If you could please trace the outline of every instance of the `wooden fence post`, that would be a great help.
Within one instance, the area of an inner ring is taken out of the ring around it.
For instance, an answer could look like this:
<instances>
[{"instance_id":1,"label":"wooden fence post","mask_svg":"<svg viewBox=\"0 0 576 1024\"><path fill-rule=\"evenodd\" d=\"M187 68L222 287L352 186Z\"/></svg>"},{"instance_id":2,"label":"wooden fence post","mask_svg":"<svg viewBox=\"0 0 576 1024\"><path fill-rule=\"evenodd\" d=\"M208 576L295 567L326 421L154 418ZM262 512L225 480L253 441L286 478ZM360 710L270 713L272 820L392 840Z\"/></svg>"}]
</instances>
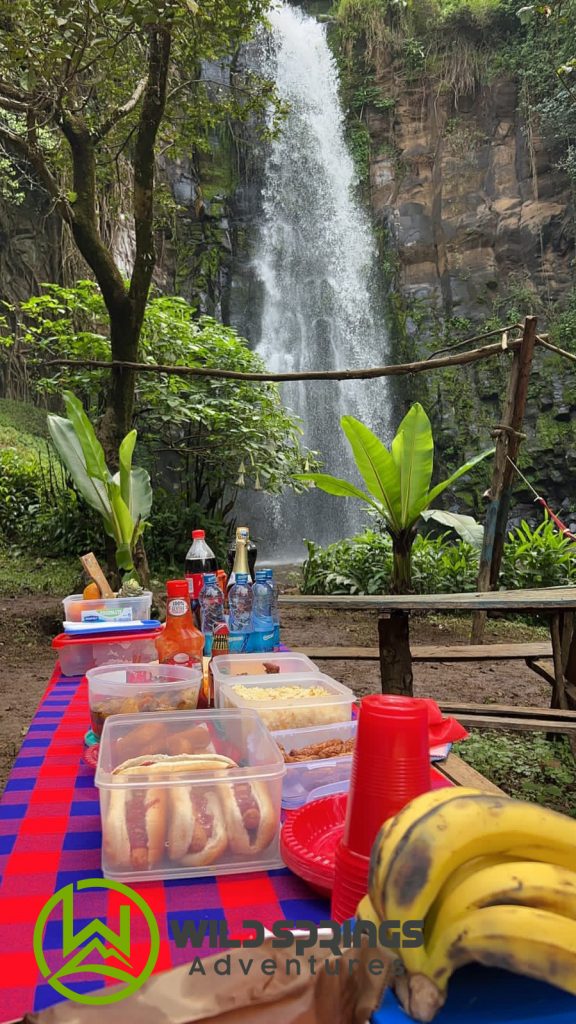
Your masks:
<instances>
[{"instance_id":1,"label":"wooden fence post","mask_svg":"<svg viewBox=\"0 0 576 1024\"><path fill-rule=\"evenodd\" d=\"M513 358L501 422L495 431L497 437L491 486L489 492L489 503L487 509L477 585L477 591L484 592L496 588L500 570L511 499L511 490L514 472L508 457L516 461L522 437L521 433L527 398L529 380L536 340L537 318L531 315L525 319L522 343ZM476 644L482 641L487 612L476 612L473 617L471 641Z\"/></svg>"}]
</instances>

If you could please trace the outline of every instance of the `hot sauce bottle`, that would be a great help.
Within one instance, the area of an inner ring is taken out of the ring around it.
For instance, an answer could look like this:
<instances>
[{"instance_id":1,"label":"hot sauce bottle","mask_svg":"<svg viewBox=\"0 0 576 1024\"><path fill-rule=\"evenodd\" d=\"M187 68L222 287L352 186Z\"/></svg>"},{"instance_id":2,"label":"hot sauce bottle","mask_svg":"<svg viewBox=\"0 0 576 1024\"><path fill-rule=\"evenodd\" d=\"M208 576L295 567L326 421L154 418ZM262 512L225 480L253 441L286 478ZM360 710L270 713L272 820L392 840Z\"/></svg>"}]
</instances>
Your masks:
<instances>
[{"instance_id":1,"label":"hot sauce bottle","mask_svg":"<svg viewBox=\"0 0 576 1024\"><path fill-rule=\"evenodd\" d=\"M166 583L167 599L167 614L164 629L155 642L160 664L173 664L186 667L202 663L204 640L203 634L197 629L193 621L187 580L171 580Z\"/></svg>"}]
</instances>

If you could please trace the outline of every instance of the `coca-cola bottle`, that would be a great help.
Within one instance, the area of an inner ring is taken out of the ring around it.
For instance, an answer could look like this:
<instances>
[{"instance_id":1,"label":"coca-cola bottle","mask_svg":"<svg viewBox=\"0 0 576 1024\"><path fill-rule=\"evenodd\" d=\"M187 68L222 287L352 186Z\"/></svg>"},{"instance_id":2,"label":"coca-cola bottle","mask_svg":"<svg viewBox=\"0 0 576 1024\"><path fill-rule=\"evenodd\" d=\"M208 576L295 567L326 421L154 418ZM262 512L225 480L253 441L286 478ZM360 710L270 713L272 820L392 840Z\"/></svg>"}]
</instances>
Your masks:
<instances>
[{"instance_id":1,"label":"coca-cola bottle","mask_svg":"<svg viewBox=\"0 0 576 1024\"><path fill-rule=\"evenodd\" d=\"M185 565L185 575L188 582L190 600L192 611L196 623L200 628L199 596L203 586L204 574L217 572L217 561L213 552L206 542L204 530L196 529L192 531L193 541L186 556Z\"/></svg>"}]
</instances>

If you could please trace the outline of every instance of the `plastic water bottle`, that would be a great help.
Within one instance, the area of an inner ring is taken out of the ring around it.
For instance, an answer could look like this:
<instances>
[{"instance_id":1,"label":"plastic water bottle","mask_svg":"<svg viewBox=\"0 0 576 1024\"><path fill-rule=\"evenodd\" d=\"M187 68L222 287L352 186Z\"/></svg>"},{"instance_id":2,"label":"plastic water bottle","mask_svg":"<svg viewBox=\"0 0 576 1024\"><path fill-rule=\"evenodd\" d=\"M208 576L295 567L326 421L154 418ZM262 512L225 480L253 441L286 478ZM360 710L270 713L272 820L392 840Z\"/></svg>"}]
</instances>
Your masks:
<instances>
[{"instance_id":1,"label":"plastic water bottle","mask_svg":"<svg viewBox=\"0 0 576 1024\"><path fill-rule=\"evenodd\" d=\"M269 568L266 571L268 584L272 591L272 617L274 625L274 648L278 647L280 643L280 630L279 599L279 594L278 587L274 579L273 569Z\"/></svg>"},{"instance_id":2,"label":"plastic water bottle","mask_svg":"<svg viewBox=\"0 0 576 1024\"><path fill-rule=\"evenodd\" d=\"M216 573L205 573L203 579L203 586L200 592L199 597L201 628L206 640L205 647L206 654L211 654L212 636L216 627L225 622L224 611L224 596L217 582Z\"/></svg>"},{"instance_id":3,"label":"plastic water bottle","mask_svg":"<svg viewBox=\"0 0 576 1024\"><path fill-rule=\"evenodd\" d=\"M273 592L271 587L268 582L268 575L267 570L256 570L256 580L252 588L253 594L253 607L252 628L259 631L273 629L274 624L272 612L273 604Z\"/></svg>"},{"instance_id":4,"label":"plastic water bottle","mask_svg":"<svg viewBox=\"0 0 576 1024\"><path fill-rule=\"evenodd\" d=\"M251 629L253 604L253 588L249 580L248 574L242 573L237 573L234 583L229 592L228 598L229 602L229 622L230 632L249 633Z\"/></svg>"}]
</instances>

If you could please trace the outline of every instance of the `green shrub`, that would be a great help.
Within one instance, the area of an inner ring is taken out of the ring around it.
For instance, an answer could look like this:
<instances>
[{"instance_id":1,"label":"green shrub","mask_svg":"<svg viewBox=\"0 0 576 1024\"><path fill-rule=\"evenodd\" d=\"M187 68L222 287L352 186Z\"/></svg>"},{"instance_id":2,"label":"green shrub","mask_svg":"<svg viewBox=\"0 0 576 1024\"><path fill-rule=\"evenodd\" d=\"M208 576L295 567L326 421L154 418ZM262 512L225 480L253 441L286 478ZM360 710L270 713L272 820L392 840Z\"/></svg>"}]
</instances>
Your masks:
<instances>
[{"instance_id":1,"label":"green shrub","mask_svg":"<svg viewBox=\"0 0 576 1024\"><path fill-rule=\"evenodd\" d=\"M472 732L469 739L457 745L455 749L459 756L513 797L542 804L576 818L576 769L573 756L566 739L550 742L541 733L513 734L481 731Z\"/></svg>"},{"instance_id":2,"label":"green shrub","mask_svg":"<svg viewBox=\"0 0 576 1024\"><path fill-rule=\"evenodd\" d=\"M310 594L372 594L389 592L392 566L391 540L386 536L367 529L362 535L335 543L325 548L308 541L308 556L303 567L302 592ZM576 584L576 545L560 533L547 516L539 526L532 528L525 522L509 533L505 546L500 581L502 588L538 588ZM478 568L478 550L464 540L448 541L445 535L434 538L418 535L414 543L412 555L412 579L414 590L419 593L440 593L473 592L476 588Z\"/></svg>"}]
</instances>

